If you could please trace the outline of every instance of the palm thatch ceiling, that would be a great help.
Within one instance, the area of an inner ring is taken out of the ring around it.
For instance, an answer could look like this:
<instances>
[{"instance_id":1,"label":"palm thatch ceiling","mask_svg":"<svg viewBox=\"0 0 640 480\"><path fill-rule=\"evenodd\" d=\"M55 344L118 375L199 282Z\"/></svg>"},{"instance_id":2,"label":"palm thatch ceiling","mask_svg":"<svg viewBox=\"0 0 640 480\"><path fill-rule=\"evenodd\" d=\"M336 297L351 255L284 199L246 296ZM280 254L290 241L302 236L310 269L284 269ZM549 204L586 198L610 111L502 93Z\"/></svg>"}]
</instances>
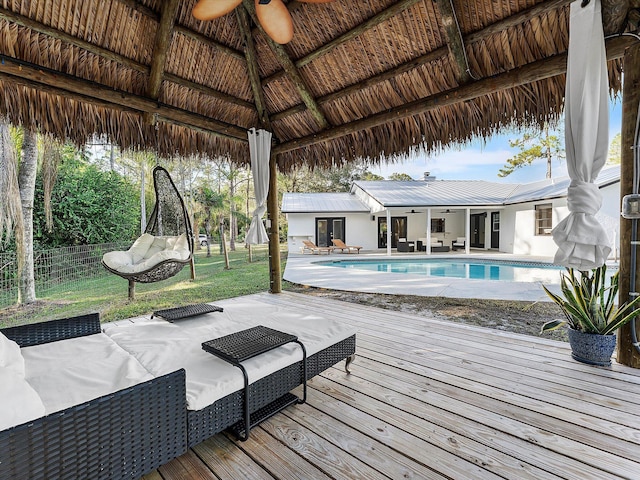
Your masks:
<instances>
[{"instance_id":1,"label":"palm thatch ceiling","mask_svg":"<svg viewBox=\"0 0 640 480\"><path fill-rule=\"evenodd\" d=\"M569 0L375 0L366 2L341 0L330 3L287 3L296 30L292 42L281 46L267 38L256 19L254 3L247 0L229 14L211 21L197 21L191 14L196 0L0 0L0 112L12 122L82 144L94 134L104 135L124 149L153 149L166 156L180 155L226 156L239 165L249 161L246 129L261 126L273 131L278 165L283 170L302 164L326 166L365 157L373 162L421 148L429 151L478 136L488 136L506 125L539 123L556 119L562 110L568 40ZM607 34L637 29L639 0L603 0L603 16ZM607 45L612 93L620 90L622 54L633 38L625 36L609 39Z\"/></svg>"}]
</instances>

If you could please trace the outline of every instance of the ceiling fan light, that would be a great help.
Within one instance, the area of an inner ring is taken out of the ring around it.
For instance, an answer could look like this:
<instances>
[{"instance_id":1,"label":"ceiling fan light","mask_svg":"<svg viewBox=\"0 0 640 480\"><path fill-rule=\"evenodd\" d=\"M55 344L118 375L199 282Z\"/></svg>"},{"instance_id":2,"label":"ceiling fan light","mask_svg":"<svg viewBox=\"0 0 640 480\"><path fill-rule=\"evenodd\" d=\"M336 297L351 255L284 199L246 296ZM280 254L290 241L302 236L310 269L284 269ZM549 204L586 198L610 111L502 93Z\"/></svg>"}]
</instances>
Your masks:
<instances>
[{"instance_id":1,"label":"ceiling fan light","mask_svg":"<svg viewBox=\"0 0 640 480\"><path fill-rule=\"evenodd\" d=\"M262 27L269 37L279 44L287 44L293 37L293 22L290 14L285 4L280 0L272 0L267 4L261 4L259 0L255 0L255 4L256 14Z\"/></svg>"},{"instance_id":2,"label":"ceiling fan light","mask_svg":"<svg viewBox=\"0 0 640 480\"><path fill-rule=\"evenodd\" d=\"M192 14L196 19L206 21L218 18L232 11L240 4L242 0L199 0L192 10Z\"/></svg>"}]
</instances>

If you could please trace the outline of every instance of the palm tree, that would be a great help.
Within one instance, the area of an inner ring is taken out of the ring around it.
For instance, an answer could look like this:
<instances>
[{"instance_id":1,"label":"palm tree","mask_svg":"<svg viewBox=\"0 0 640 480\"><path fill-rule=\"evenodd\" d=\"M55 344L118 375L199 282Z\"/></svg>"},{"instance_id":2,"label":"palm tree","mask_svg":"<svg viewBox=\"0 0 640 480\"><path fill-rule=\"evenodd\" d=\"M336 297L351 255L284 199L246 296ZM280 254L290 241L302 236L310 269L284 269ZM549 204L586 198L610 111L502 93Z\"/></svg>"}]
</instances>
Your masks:
<instances>
[{"instance_id":1,"label":"palm tree","mask_svg":"<svg viewBox=\"0 0 640 480\"><path fill-rule=\"evenodd\" d=\"M35 285L33 243L33 208L37 167L37 138L35 133L25 130L11 129L8 123L0 120L0 190L7 192L6 199L0 207L0 231L6 233L5 238L10 238L12 233L15 235L18 270L18 304L31 303L36 300ZM18 158L17 151L22 151L21 158Z\"/></svg>"},{"instance_id":2,"label":"palm tree","mask_svg":"<svg viewBox=\"0 0 640 480\"><path fill-rule=\"evenodd\" d=\"M223 214L225 202L225 195L216 192L205 186L198 188L194 199L201 204L204 213L203 218L205 230L208 238L211 238L211 228L213 216L216 216L220 227L220 239L222 248L225 258L225 268L229 270L229 259L224 234L224 218ZM207 243L207 257L211 256L209 241Z\"/></svg>"}]
</instances>

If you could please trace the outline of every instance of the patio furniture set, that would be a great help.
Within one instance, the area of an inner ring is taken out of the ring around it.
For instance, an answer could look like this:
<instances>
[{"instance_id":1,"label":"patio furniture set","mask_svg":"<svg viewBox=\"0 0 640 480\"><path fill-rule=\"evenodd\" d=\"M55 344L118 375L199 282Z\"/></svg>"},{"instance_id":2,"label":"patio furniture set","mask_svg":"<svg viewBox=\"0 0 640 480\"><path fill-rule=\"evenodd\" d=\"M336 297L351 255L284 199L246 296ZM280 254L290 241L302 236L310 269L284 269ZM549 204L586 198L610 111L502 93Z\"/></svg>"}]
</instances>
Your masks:
<instances>
[{"instance_id":1,"label":"patio furniture set","mask_svg":"<svg viewBox=\"0 0 640 480\"><path fill-rule=\"evenodd\" d=\"M332 239L333 246L324 246L318 247L312 242L308 240L303 240L304 245L302 249L302 253L323 254L321 253L331 254L334 250L339 250L343 253L359 253L362 248L361 246L357 246L349 245L345 244L344 241L337 239Z\"/></svg>"},{"instance_id":2,"label":"patio furniture set","mask_svg":"<svg viewBox=\"0 0 640 480\"><path fill-rule=\"evenodd\" d=\"M444 245L443 241L432 236L431 241L431 252L449 252L450 250L465 249L466 241L465 237L459 237L452 241L451 247ZM416 241L409 241L405 238L399 238L397 245L397 251L400 252L406 253L418 251L426 251L427 242L427 238L421 238Z\"/></svg>"},{"instance_id":3,"label":"patio furniture set","mask_svg":"<svg viewBox=\"0 0 640 480\"><path fill-rule=\"evenodd\" d=\"M97 314L0 329L0 446L0 479L103 478L138 478L186 452L188 448L226 429L234 429L241 439L247 439L251 427L291 404L303 400L291 395L291 390L344 359L349 363L355 351L355 331L319 316L311 320L258 302L246 301L223 308L202 303L184 311L158 311L152 316L101 324ZM254 312L261 310L259 325Z\"/></svg>"}]
</instances>

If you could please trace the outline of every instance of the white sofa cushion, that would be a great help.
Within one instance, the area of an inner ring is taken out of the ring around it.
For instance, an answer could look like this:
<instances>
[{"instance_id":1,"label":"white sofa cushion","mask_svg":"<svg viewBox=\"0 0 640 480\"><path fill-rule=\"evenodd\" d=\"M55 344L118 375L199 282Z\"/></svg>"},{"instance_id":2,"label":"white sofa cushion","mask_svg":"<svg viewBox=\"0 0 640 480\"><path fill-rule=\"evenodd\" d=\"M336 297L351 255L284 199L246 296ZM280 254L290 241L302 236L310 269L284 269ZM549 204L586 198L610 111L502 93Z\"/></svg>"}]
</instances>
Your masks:
<instances>
[{"instance_id":1,"label":"white sofa cushion","mask_svg":"<svg viewBox=\"0 0 640 480\"><path fill-rule=\"evenodd\" d=\"M26 372L26 379L40 396L48 414L64 409L137 384L154 377L130 355L104 334L96 334L22 348L22 353L25 360Z\"/></svg>"},{"instance_id":2,"label":"white sofa cushion","mask_svg":"<svg viewBox=\"0 0 640 480\"><path fill-rule=\"evenodd\" d=\"M168 260L175 260L184 261L188 259L190 254L188 242L185 233L175 237L155 237L146 233L137 239L129 250L125 252L121 251L115 251L106 253L103 257L103 261L109 268L125 274L130 274L142 272L151 268L163 261Z\"/></svg>"},{"instance_id":3,"label":"white sofa cushion","mask_svg":"<svg viewBox=\"0 0 640 480\"><path fill-rule=\"evenodd\" d=\"M45 415L45 407L40 397L24 377L18 374L14 370L0 366L0 431L28 422L41 417Z\"/></svg>"},{"instance_id":4,"label":"white sofa cushion","mask_svg":"<svg viewBox=\"0 0 640 480\"><path fill-rule=\"evenodd\" d=\"M304 343L308 357L354 334L356 330L314 313L302 314L250 299L241 302L236 300L230 304L216 301L216 305L224 306L224 311L197 316L170 323L158 318L151 319L144 317L103 324L104 332L131 354L156 377L181 368L186 369L186 385L187 405L190 410L200 410L229 394L243 388L243 376L239 369L204 351L201 346L203 342L258 325L262 325L296 335ZM244 362L251 383L302 359L301 348L294 342Z\"/></svg>"},{"instance_id":5,"label":"white sofa cushion","mask_svg":"<svg viewBox=\"0 0 640 480\"><path fill-rule=\"evenodd\" d=\"M19 345L15 342L7 338L4 334L0 332L0 368L5 368L10 370L19 376L24 377L25 375L25 371L24 360Z\"/></svg>"},{"instance_id":6,"label":"white sofa cushion","mask_svg":"<svg viewBox=\"0 0 640 480\"><path fill-rule=\"evenodd\" d=\"M146 255L149 249L155 240L154 236L147 233L144 233L137 239L127 252L131 258L131 263L137 263L141 261Z\"/></svg>"}]
</instances>

